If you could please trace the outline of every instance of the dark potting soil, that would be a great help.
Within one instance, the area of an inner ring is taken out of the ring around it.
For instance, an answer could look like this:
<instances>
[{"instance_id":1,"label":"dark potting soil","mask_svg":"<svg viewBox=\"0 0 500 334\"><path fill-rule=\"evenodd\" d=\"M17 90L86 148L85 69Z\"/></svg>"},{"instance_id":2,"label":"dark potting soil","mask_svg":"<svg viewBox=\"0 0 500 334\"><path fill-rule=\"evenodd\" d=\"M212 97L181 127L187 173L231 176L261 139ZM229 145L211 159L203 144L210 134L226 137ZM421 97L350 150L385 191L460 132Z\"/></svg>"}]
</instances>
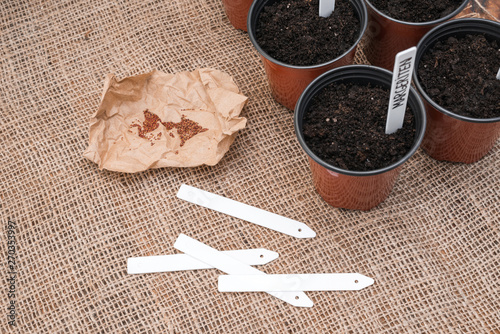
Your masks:
<instances>
[{"instance_id":1,"label":"dark potting soil","mask_svg":"<svg viewBox=\"0 0 500 334\"><path fill-rule=\"evenodd\" d=\"M390 90L383 87L367 85L363 86L347 82L331 84L314 96L303 120L303 132L306 145L319 157L327 163L346 170L355 171L368 171L385 167L400 160L411 148L414 142L416 130L414 116L408 106L406 110L403 128L390 135L385 135L385 129Z\"/></svg>"},{"instance_id":2,"label":"dark potting soil","mask_svg":"<svg viewBox=\"0 0 500 334\"><path fill-rule=\"evenodd\" d=\"M348 0L336 0L335 11L327 18L319 17L319 0L286 0L277 2L264 8L260 14L256 28L256 41L264 51L275 59L290 65L303 66L317 65L334 59L340 56L353 46L360 34L360 23L354 8Z\"/></svg>"},{"instance_id":3,"label":"dark potting soil","mask_svg":"<svg viewBox=\"0 0 500 334\"><path fill-rule=\"evenodd\" d=\"M427 22L439 19L448 15L457 9L463 2L463 0L369 0L372 5L380 11L390 17L399 20L407 22Z\"/></svg>"},{"instance_id":4,"label":"dark potting soil","mask_svg":"<svg viewBox=\"0 0 500 334\"><path fill-rule=\"evenodd\" d=\"M500 50L498 40L489 41L482 35L467 35L459 38L450 37L443 41L439 41L423 55L418 68L418 74L422 87L432 100L444 108L456 114L474 118L494 118L500 116L500 80L495 79L500 63Z\"/></svg>"}]
</instances>

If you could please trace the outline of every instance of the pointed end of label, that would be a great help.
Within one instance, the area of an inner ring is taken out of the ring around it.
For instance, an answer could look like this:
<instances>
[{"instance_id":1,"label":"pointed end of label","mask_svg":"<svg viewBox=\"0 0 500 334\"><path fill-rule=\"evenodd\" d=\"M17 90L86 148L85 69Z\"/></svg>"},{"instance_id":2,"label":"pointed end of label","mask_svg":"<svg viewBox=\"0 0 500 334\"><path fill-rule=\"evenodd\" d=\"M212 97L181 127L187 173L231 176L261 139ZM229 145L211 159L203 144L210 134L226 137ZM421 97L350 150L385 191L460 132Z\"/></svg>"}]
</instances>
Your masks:
<instances>
[{"instance_id":1,"label":"pointed end of label","mask_svg":"<svg viewBox=\"0 0 500 334\"><path fill-rule=\"evenodd\" d=\"M266 260L267 260L266 263L268 263L275 260L279 258L279 253L270 250L264 249L262 249L262 253L261 257Z\"/></svg>"},{"instance_id":2,"label":"pointed end of label","mask_svg":"<svg viewBox=\"0 0 500 334\"><path fill-rule=\"evenodd\" d=\"M301 224L293 236L297 237L298 238L313 238L316 236L316 232L303 223L301 223Z\"/></svg>"},{"instance_id":3,"label":"pointed end of label","mask_svg":"<svg viewBox=\"0 0 500 334\"><path fill-rule=\"evenodd\" d=\"M249 252L252 251L253 256L255 256L251 264L249 260L246 264L253 265L264 265L269 263L279 258L279 253L263 248L257 248L259 249L248 250Z\"/></svg>"},{"instance_id":4,"label":"pointed end of label","mask_svg":"<svg viewBox=\"0 0 500 334\"><path fill-rule=\"evenodd\" d=\"M303 293L301 293L296 295L294 300L289 303L293 305L293 306L300 307L310 308L314 306L314 304L312 300Z\"/></svg>"},{"instance_id":5,"label":"pointed end of label","mask_svg":"<svg viewBox=\"0 0 500 334\"><path fill-rule=\"evenodd\" d=\"M358 288L359 286L358 290L368 287L374 284L374 279L361 274L356 274L356 281Z\"/></svg>"},{"instance_id":6,"label":"pointed end of label","mask_svg":"<svg viewBox=\"0 0 500 334\"><path fill-rule=\"evenodd\" d=\"M316 232L311 229L308 229L311 231L309 232L307 237L309 238L313 238L316 237Z\"/></svg>"},{"instance_id":7,"label":"pointed end of label","mask_svg":"<svg viewBox=\"0 0 500 334\"><path fill-rule=\"evenodd\" d=\"M369 277L366 277L367 285L368 286L370 286L374 284L374 279Z\"/></svg>"}]
</instances>

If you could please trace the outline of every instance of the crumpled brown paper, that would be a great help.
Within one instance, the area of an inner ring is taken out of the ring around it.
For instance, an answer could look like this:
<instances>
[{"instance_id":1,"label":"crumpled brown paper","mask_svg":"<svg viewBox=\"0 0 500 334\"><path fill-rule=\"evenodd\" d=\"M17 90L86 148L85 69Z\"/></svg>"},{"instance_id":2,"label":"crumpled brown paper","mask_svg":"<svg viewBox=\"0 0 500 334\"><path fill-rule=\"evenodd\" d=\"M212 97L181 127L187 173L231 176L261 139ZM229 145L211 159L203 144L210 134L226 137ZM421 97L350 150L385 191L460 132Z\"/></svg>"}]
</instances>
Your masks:
<instances>
[{"instance_id":1,"label":"crumpled brown paper","mask_svg":"<svg viewBox=\"0 0 500 334\"><path fill-rule=\"evenodd\" d=\"M189 72L183 72L175 74L167 74L156 70L149 73L118 80L111 74L107 76L100 105L90 122L89 145L84 153L85 157L98 164L99 168L113 171L133 173L153 168L170 167L188 167L217 164L228 150L235 138L237 131L245 127L247 120L239 115L247 100L246 96L242 95L230 75L214 69L204 68ZM180 130L167 124L180 124L183 119L195 122L204 130L183 142L180 137ZM157 116L162 121L155 130L140 137L140 130L144 128L145 110Z\"/></svg>"}]
</instances>

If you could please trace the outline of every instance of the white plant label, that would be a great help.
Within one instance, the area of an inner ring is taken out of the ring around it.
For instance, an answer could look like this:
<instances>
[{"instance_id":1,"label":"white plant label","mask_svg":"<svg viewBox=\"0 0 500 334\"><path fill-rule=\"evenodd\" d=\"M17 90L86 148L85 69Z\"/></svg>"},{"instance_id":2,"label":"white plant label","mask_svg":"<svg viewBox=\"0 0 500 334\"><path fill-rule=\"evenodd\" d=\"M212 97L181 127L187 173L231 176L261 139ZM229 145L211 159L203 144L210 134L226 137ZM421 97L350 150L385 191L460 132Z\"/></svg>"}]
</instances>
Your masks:
<instances>
[{"instance_id":1,"label":"white plant label","mask_svg":"<svg viewBox=\"0 0 500 334\"><path fill-rule=\"evenodd\" d=\"M320 0L319 3L319 16L324 17L328 17L333 13L335 6L335 0Z\"/></svg>"},{"instance_id":2,"label":"white plant label","mask_svg":"<svg viewBox=\"0 0 500 334\"><path fill-rule=\"evenodd\" d=\"M222 292L246 292L269 291L339 291L360 290L373 284L374 280L366 276L356 273L327 273L323 274L287 274L259 276L251 275L220 275L218 281L218 289Z\"/></svg>"},{"instance_id":3,"label":"white plant label","mask_svg":"<svg viewBox=\"0 0 500 334\"><path fill-rule=\"evenodd\" d=\"M415 61L415 57L417 49L416 47L412 47L397 54L395 58L388 110L385 134L391 134L402 128L409 94L411 86L411 82Z\"/></svg>"},{"instance_id":4,"label":"white plant label","mask_svg":"<svg viewBox=\"0 0 500 334\"><path fill-rule=\"evenodd\" d=\"M266 275L265 273L233 258L222 252L208 246L184 234L180 234L174 245L175 248L194 258L195 258L226 273L232 275L254 275L252 276ZM312 307L313 303L304 292L299 291L295 292L266 292L269 294L294 306L301 307Z\"/></svg>"},{"instance_id":5,"label":"white plant label","mask_svg":"<svg viewBox=\"0 0 500 334\"><path fill-rule=\"evenodd\" d=\"M188 270L210 269L215 268L190 256L185 254L174 254L170 255L164 255L141 257L135 257L127 259L127 270L128 274L140 274L151 273L168 272ZM278 253L265 249L246 249L244 250L238 250L224 251L223 253L237 260L249 265L263 265L271 262L279 257Z\"/></svg>"},{"instance_id":6,"label":"white plant label","mask_svg":"<svg viewBox=\"0 0 500 334\"><path fill-rule=\"evenodd\" d=\"M500 67L497 73L496 78L498 80L500 80Z\"/></svg>"},{"instance_id":7,"label":"white plant label","mask_svg":"<svg viewBox=\"0 0 500 334\"><path fill-rule=\"evenodd\" d=\"M192 203L232 216L275 231L299 238L312 238L316 236L315 232L305 224L258 208L245 204L190 186L182 184L177 194L177 197Z\"/></svg>"}]
</instances>

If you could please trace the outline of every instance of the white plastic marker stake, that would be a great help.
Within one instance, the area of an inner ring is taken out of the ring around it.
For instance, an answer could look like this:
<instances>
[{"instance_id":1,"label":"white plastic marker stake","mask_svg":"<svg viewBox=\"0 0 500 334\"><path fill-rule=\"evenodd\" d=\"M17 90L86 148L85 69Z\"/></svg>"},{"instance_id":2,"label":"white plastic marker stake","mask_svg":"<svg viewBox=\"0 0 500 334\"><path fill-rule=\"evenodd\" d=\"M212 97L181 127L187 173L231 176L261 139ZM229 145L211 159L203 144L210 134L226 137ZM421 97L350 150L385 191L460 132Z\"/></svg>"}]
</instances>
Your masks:
<instances>
[{"instance_id":1,"label":"white plastic marker stake","mask_svg":"<svg viewBox=\"0 0 500 334\"><path fill-rule=\"evenodd\" d=\"M188 270L209 269L213 268L213 267L190 256L185 254L174 254L170 255L165 255L128 258L127 265L127 274L142 274L149 273L168 272ZM262 265L271 262L279 257L278 253L265 249L247 249L243 250L238 250L224 251L224 253L248 265Z\"/></svg>"},{"instance_id":2,"label":"white plastic marker stake","mask_svg":"<svg viewBox=\"0 0 500 334\"><path fill-rule=\"evenodd\" d=\"M219 251L183 234L180 234L174 245L175 248L185 253L230 275L251 275L256 276L267 275L263 272L258 270L231 257L224 253ZM294 306L301 307L312 307L313 303L304 292L298 291L294 292L267 292L267 293Z\"/></svg>"},{"instance_id":3,"label":"white plastic marker stake","mask_svg":"<svg viewBox=\"0 0 500 334\"><path fill-rule=\"evenodd\" d=\"M214 194L197 188L182 184L177 194L177 197L192 203L223 213L285 234L299 238L313 238L317 234L305 224L276 214Z\"/></svg>"},{"instance_id":4,"label":"white plastic marker stake","mask_svg":"<svg viewBox=\"0 0 500 334\"><path fill-rule=\"evenodd\" d=\"M326 17L325 18L330 16L334 10L335 6L335 0L320 0L319 3L319 16L324 17Z\"/></svg>"},{"instance_id":5,"label":"white plastic marker stake","mask_svg":"<svg viewBox=\"0 0 500 334\"><path fill-rule=\"evenodd\" d=\"M496 78L498 80L500 80L500 67L497 73Z\"/></svg>"},{"instance_id":6,"label":"white plastic marker stake","mask_svg":"<svg viewBox=\"0 0 500 334\"><path fill-rule=\"evenodd\" d=\"M397 53L395 60L390 95L385 134L391 134L402 128L409 94L411 86L411 80L414 67L416 53L417 49L416 46Z\"/></svg>"},{"instance_id":7,"label":"white plastic marker stake","mask_svg":"<svg viewBox=\"0 0 500 334\"><path fill-rule=\"evenodd\" d=\"M260 276L250 275L220 275L218 281L218 289L222 292L239 292L262 291L335 291L360 290L369 286L375 283L373 279L357 273L333 273L331 274L293 274L271 275Z\"/></svg>"}]
</instances>

